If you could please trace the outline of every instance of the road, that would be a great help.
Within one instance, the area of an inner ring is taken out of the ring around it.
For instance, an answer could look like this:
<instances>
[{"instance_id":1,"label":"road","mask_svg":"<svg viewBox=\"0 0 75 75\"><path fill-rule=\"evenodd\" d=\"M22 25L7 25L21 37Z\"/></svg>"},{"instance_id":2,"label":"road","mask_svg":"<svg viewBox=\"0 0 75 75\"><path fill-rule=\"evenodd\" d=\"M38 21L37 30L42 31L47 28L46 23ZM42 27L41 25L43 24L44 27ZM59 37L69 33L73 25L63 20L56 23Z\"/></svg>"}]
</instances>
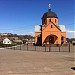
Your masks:
<instances>
[{"instance_id":1,"label":"road","mask_svg":"<svg viewBox=\"0 0 75 75\"><path fill-rule=\"evenodd\" d=\"M69 52L71 53L67 52L45 52L29 51L18 50L4 49L0 49L0 75L74 75L75 73L75 71L70 68L75 66L75 61L74 61L75 59L74 52Z\"/></svg>"}]
</instances>

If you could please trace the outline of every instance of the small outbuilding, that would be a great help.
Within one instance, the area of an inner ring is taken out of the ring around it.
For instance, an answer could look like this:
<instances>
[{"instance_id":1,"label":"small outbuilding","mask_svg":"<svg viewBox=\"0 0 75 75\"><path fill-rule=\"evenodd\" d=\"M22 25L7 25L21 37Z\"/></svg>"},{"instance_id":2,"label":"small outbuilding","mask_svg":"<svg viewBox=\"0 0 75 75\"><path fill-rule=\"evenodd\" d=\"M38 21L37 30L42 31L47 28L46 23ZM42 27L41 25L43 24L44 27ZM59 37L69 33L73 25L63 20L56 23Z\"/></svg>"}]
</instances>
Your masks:
<instances>
[{"instance_id":1,"label":"small outbuilding","mask_svg":"<svg viewBox=\"0 0 75 75\"><path fill-rule=\"evenodd\" d=\"M72 44L75 45L75 40L74 41L73 39Z\"/></svg>"},{"instance_id":2,"label":"small outbuilding","mask_svg":"<svg viewBox=\"0 0 75 75\"><path fill-rule=\"evenodd\" d=\"M3 44L12 44L12 41L7 38L6 37L3 41Z\"/></svg>"}]
</instances>

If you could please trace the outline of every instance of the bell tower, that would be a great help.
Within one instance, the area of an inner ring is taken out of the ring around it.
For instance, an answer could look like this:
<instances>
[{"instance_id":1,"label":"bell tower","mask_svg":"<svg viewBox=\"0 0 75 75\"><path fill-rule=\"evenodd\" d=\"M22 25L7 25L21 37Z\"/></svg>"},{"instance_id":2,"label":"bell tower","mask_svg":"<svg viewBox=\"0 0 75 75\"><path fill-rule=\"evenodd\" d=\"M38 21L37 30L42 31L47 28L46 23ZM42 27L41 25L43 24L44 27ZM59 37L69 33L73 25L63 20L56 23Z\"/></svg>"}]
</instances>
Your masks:
<instances>
[{"instance_id":1,"label":"bell tower","mask_svg":"<svg viewBox=\"0 0 75 75\"><path fill-rule=\"evenodd\" d=\"M42 18L42 25L47 25L51 23L52 22L56 25L58 25L58 18L56 14L56 13L51 11L51 4L49 4L48 12L44 13L43 17Z\"/></svg>"}]
</instances>

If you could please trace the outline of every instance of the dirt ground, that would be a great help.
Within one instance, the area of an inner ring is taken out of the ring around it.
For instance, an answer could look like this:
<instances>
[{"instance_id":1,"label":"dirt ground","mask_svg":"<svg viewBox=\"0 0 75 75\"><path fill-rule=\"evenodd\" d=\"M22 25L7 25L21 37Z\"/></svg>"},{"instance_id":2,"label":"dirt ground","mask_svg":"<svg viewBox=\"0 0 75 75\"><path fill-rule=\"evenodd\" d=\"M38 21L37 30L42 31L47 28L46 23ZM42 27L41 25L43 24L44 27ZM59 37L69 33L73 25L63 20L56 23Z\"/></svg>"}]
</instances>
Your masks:
<instances>
[{"instance_id":1,"label":"dirt ground","mask_svg":"<svg viewBox=\"0 0 75 75\"><path fill-rule=\"evenodd\" d=\"M29 51L18 50L4 49L0 49L0 75L75 75L75 70L72 70L71 67L75 67L75 57L74 53L75 55L74 51L70 52L71 53L67 52L45 52ZM75 45L74 48L75 50Z\"/></svg>"}]
</instances>

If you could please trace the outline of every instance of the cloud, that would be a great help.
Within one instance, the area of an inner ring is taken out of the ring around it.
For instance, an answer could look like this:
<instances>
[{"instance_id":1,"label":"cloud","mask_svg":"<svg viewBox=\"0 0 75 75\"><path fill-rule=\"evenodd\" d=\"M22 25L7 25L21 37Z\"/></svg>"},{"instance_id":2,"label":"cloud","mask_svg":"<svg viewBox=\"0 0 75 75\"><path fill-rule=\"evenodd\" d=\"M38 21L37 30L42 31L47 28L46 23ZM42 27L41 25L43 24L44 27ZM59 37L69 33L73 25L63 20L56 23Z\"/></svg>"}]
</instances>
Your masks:
<instances>
[{"instance_id":1,"label":"cloud","mask_svg":"<svg viewBox=\"0 0 75 75\"><path fill-rule=\"evenodd\" d=\"M71 31L69 30L66 32L75 33L75 31Z\"/></svg>"},{"instance_id":2,"label":"cloud","mask_svg":"<svg viewBox=\"0 0 75 75\"><path fill-rule=\"evenodd\" d=\"M34 36L34 32L28 32L24 34L29 35L30 35Z\"/></svg>"},{"instance_id":3,"label":"cloud","mask_svg":"<svg viewBox=\"0 0 75 75\"><path fill-rule=\"evenodd\" d=\"M75 31L71 30L67 30L66 32L67 38L75 38Z\"/></svg>"},{"instance_id":4,"label":"cloud","mask_svg":"<svg viewBox=\"0 0 75 75\"><path fill-rule=\"evenodd\" d=\"M30 34L34 34L34 32L27 32Z\"/></svg>"}]
</instances>

